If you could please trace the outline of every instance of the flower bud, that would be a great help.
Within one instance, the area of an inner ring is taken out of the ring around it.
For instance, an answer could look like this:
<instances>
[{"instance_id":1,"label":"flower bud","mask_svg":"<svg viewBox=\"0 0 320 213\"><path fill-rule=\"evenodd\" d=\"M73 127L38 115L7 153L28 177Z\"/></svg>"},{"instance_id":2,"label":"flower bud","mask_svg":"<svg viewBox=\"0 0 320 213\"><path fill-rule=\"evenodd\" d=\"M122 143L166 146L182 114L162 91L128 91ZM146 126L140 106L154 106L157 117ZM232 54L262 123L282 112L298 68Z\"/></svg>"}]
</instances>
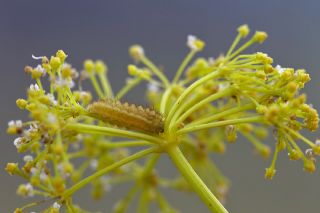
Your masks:
<instances>
[{"instance_id":1,"label":"flower bud","mask_svg":"<svg viewBox=\"0 0 320 213\"><path fill-rule=\"evenodd\" d=\"M296 150L294 149L292 149L288 154L290 160L299 160L301 157L300 153Z\"/></svg>"},{"instance_id":2,"label":"flower bud","mask_svg":"<svg viewBox=\"0 0 320 213\"><path fill-rule=\"evenodd\" d=\"M106 73L108 69L106 65L103 61L99 60L97 61L96 61L95 65L95 69L97 73Z\"/></svg>"},{"instance_id":3,"label":"flower bud","mask_svg":"<svg viewBox=\"0 0 320 213\"><path fill-rule=\"evenodd\" d=\"M53 148L53 152L57 155L62 155L62 154L64 151L63 145L59 144L56 144Z\"/></svg>"},{"instance_id":4,"label":"flower bud","mask_svg":"<svg viewBox=\"0 0 320 213\"><path fill-rule=\"evenodd\" d=\"M139 45L134 45L129 48L129 53L132 58L138 62L139 61L144 57L144 49Z\"/></svg>"},{"instance_id":5,"label":"flower bud","mask_svg":"<svg viewBox=\"0 0 320 213\"><path fill-rule=\"evenodd\" d=\"M84 66L83 64L85 70L87 73L91 73L94 72L95 66L93 61L88 59L89 60L85 60L84 62Z\"/></svg>"},{"instance_id":6,"label":"flower bud","mask_svg":"<svg viewBox=\"0 0 320 213\"><path fill-rule=\"evenodd\" d=\"M268 74L273 73L275 70L274 66L273 68L272 65L268 64L266 64L264 68L265 73Z\"/></svg>"},{"instance_id":7,"label":"flower bud","mask_svg":"<svg viewBox=\"0 0 320 213\"><path fill-rule=\"evenodd\" d=\"M215 141L215 142L210 145L210 149L214 152L220 153L224 153L226 148L225 149L225 144L222 142Z\"/></svg>"},{"instance_id":8,"label":"flower bud","mask_svg":"<svg viewBox=\"0 0 320 213\"><path fill-rule=\"evenodd\" d=\"M32 73L33 68L30 66L25 66L24 71L25 73L30 74Z\"/></svg>"},{"instance_id":9,"label":"flower bud","mask_svg":"<svg viewBox=\"0 0 320 213\"><path fill-rule=\"evenodd\" d=\"M137 67L134 65L128 65L127 70L128 68L128 74L134 76L136 76L138 73L139 72Z\"/></svg>"},{"instance_id":10,"label":"flower bud","mask_svg":"<svg viewBox=\"0 0 320 213\"><path fill-rule=\"evenodd\" d=\"M56 54L56 58L57 56L63 64L64 62L68 55L67 56L63 50L58 50Z\"/></svg>"},{"instance_id":11,"label":"flower bud","mask_svg":"<svg viewBox=\"0 0 320 213\"><path fill-rule=\"evenodd\" d=\"M187 39L187 45L191 50L195 51L199 51L203 50L203 49L205 46L205 42L204 42L196 37L192 35L189 35Z\"/></svg>"},{"instance_id":12,"label":"flower bud","mask_svg":"<svg viewBox=\"0 0 320 213\"><path fill-rule=\"evenodd\" d=\"M268 36L266 32L258 31L257 30L253 37L253 39L255 42L262 43L265 41Z\"/></svg>"},{"instance_id":13,"label":"flower bud","mask_svg":"<svg viewBox=\"0 0 320 213\"><path fill-rule=\"evenodd\" d=\"M18 164L16 163L7 163L5 170L11 175L15 175L18 170L19 172Z\"/></svg>"},{"instance_id":14,"label":"flower bud","mask_svg":"<svg viewBox=\"0 0 320 213\"><path fill-rule=\"evenodd\" d=\"M265 159L269 158L269 157L271 153L270 147L265 145L263 145L263 146L259 148L259 154Z\"/></svg>"},{"instance_id":15,"label":"flower bud","mask_svg":"<svg viewBox=\"0 0 320 213\"><path fill-rule=\"evenodd\" d=\"M15 213L23 213L21 208L16 208L14 212Z\"/></svg>"},{"instance_id":16,"label":"flower bud","mask_svg":"<svg viewBox=\"0 0 320 213\"><path fill-rule=\"evenodd\" d=\"M65 184L63 179L61 178L63 177L58 176L54 178L53 177L52 184L57 194L62 194L64 192L65 188Z\"/></svg>"},{"instance_id":17,"label":"flower bud","mask_svg":"<svg viewBox=\"0 0 320 213\"><path fill-rule=\"evenodd\" d=\"M272 180L276 172L277 171L273 168L266 168L265 174L265 178L269 180Z\"/></svg>"},{"instance_id":18,"label":"flower bud","mask_svg":"<svg viewBox=\"0 0 320 213\"><path fill-rule=\"evenodd\" d=\"M233 125L228 125L227 127L226 125L225 132L227 141L231 143L235 142L237 138L237 134L236 127Z\"/></svg>"},{"instance_id":19,"label":"flower bud","mask_svg":"<svg viewBox=\"0 0 320 213\"><path fill-rule=\"evenodd\" d=\"M61 59L58 57L56 57L52 56L50 60L50 65L53 70L57 70L61 65Z\"/></svg>"},{"instance_id":20,"label":"flower bud","mask_svg":"<svg viewBox=\"0 0 320 213\"><path fill-rule=\"evenodd\" d=\"M261 52L257 52L256 54L256 58L257 60L262 62L264 64L269 64L273 63L273 59L266 54Z\"/></svg>"},{"instance_id":21,"label":"flower bud","mask_svg":"<svg viewBox=\"0 0 320 213\"><path fill-rule=\"evenodd\" d=\"M316 155L320 155L320 145L316 143L312 148L314 154Z\"/></svg>"},{"instance_id":22,"label":"flower bud","mask_svg":"<svg viewBox=\"0 0 320 213\"><path fill-rule=\"evenodd\" d=\"M304 169L305 171L310 173L314 173L316 169L315 164L313 161L314 160L308 160L310 159L304 161Z\"/></svg>"},{"instance_id":23,"label":"flower bud","mask_svg":"<svg viewBox=\"0 0 320 213\"><path fill-rule=\"evenodd\" d=\"M245 38L250 32L250 30L247 24L246 24L239 26L237 30L238 30L239 35L243 38Z\"/></svg>"},{"instance_id":24,"label":"flower bud","mask_svg":"<svg viewBox=\"0 0 320 213\"><path fill-rule=\"evenodd\" d=\"M256 111L260 114L265 114L268 110L268 108L267 107L263 105L260 105L256 107Z\"/></svg>"}]
</instances>

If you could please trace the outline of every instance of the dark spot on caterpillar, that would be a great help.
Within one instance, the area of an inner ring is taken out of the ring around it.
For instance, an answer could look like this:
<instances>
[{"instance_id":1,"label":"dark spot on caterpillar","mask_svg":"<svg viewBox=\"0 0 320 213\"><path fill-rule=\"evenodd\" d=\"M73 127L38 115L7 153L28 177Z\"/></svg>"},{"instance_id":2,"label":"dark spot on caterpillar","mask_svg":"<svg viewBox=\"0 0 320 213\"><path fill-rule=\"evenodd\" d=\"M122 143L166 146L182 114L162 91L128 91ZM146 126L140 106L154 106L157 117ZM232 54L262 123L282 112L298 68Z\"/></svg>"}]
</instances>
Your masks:
<instances>
[{"instance_id":1,"label":"dark spot on caterpillar","mask_svg":"<svg viewBox=\"0 0 320 213\"><path fill-rule=\"evenodd\" d=\"M88 106L88 115L104 122L131 130L134 130L154 134L158 134L164 132L164 117L158 112L150 108L146 108L132 104L127 103L123 103L117 100L109 99L106 99L95 102Z\"/></svg>"}]
</instances>

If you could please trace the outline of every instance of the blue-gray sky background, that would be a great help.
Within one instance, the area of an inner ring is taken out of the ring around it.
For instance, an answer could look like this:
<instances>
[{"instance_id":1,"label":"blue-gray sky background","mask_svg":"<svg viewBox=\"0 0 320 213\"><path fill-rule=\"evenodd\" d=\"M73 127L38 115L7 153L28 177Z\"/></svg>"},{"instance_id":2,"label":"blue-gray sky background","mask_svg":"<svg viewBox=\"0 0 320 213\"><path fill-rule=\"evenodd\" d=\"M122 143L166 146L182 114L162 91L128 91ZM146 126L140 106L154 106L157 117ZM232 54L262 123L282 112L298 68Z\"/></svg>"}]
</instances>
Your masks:
<instances>
[{"instance_id":1,"label":"blue-gray sky background","mask_svg":"<svg viewBox=\"0 0 320 213\"><path fill-rule=\"evenodd\" d=\"M0 187L0 212L12 212L14 208L29 201L15 195L16 186L24 181L16 177L11 177L4 172L5 162L21 160L22 156L17 154L12 142L13 138L6 135L5 131L8 120L14 119L27 118L26 114L15 107L15 100L20 97L24 97L26 89L32 81L23 71L24 65L37 65L30 55L50 55L62 48L69 56L68 61L80 70L84 59L88 58L105 60L109 66L111 83L116 91L120 88L127 76L126 67L131 61L127 53L130 44L139 43L143 45L148 55L155 63L164 67L170 77L188 51L185 45L187 34L194 34L206 41L207 45L202 55L214 57L227 50L236 34L236 27L246 22L253 29L268 31L269 39L263 45L252 49L266 52L274 58L275 64L280 64L284 67L306 68L312 76L312 80L305 89L309 96L309 101L319 110L320 34L320 1L314 0L304 1L298 0L268 1L246 0L242 1L188 0L150 0L86 1L82 0L74 1L39 1L0 0L0 95L1 99L0 116L1 141L0 146ZM240 141L236 144L228 146L227 155L215 157L219 166L232 181L232 186L226 207L233 213L264 213L275 212L288 213L319 212L320 172L310 175L303 172L301 162L290 162L283 153L278 163L278 173L272 182L263 179L264 169L269 163L252 154L252 149L246 141ZM168 196L172 204L186 213L208 211L196 196L170 192ZM80 192L76 200L88 209L101 209L105 212L112 208L112 203L124 193L124 187L114 187L113 193L97 204L88 199L86 190ZM162 170L168 173L176 172L167 159L163 158L161 166ZM129 99L143 100L139 93L142 89L134 91ZM310 138L316 138L319 134L312 134ZM275 144L271 139L268 143Z\"/></svg>"}]
</instances>

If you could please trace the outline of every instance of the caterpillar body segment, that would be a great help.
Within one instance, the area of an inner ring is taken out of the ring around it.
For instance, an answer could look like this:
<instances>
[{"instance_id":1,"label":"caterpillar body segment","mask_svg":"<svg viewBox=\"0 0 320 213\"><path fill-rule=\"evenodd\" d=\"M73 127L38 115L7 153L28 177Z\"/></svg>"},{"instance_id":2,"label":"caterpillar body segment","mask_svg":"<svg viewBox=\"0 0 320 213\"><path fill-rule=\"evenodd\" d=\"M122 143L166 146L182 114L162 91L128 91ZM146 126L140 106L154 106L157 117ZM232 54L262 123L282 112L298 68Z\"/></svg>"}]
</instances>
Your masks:
<instances>
[{"instance_id":1,"label":"caterpillar body segment","mask_svg":"<svg viewBox=\"0 0 320 213\"><path fill-rule=\"evenodd\" d=\"M109 99L105 99L95 102L88 106L88 115L104 122L131 130L134 130L154 134L161 134L164 130L164 117L158 112L152 109L127 103L123 103L117 100Z\"/></svg>"}]
</instances>

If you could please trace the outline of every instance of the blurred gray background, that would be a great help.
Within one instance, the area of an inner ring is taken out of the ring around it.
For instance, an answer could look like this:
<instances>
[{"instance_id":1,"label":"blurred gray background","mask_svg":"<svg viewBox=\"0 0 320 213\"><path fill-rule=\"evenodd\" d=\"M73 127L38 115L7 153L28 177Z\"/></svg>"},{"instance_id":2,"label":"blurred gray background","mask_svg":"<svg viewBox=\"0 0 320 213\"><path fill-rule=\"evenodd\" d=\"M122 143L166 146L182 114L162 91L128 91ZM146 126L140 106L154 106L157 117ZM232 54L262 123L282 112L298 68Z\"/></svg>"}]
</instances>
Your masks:
<instances>
[{"instance_id":1,"label":"blurred gray background","mask_svg":"<svg viewBox=\"0 0 320 213\"><path fill-rule=\"evenodd\" d=\"M220 53L226 51L236 34L236 27L246 22L253 29L268 31L269 37L266 43L251 51L265 51L275 59L275 64L280 64L284 67L306 68L312 76L312 81L304 89L309 95L309 101L319 110L320 32L320 1L314 0L307 1L295 0L282 1L272 0L267 1L247 0L242 1L186 0L170 0L154 1L150 0L86 1L82 0L74 1L37 1L0 0L0 95L1 99L0 116L1 141L0 146L0 212L7 213L29 201L16 196L15 191L18 184L25 182L17 177L10 177L3 169L7 162L21 161L22 155L18 155L12 141L13 137L6 135L7 120L16 119L27 119L26 113L18 110L15 104L15 99L25 96L26 89L32 81L23 71L25 65L37 65L30 55L50 55L62 48L69 56L68 61L80 70L84 59L88 58L105 60L110 68L110 78L115 91L121 87L127 75L126 65L132 63L126 51L131 44L138 43L143 45L148 55L156 64L164 67L170 77L188 51L185 45L187 34L195 34L208 43L202 56L216 56ZM269 161L264 161L254 154L251 146L245 141L228 146L227 154L220 156L214 156L219 166L232 182L232 186L226 206L231 213L281 213L319 212L320 172L310 175L303 172L301 162L290 162L283 153L278 163L278 172L273 181L263 180L264 168L269 165ZM87 209L108 211L116 200L125 193L125 187L115 187L112 193L96 204L89 198L88 190L80 191L81 196L77 196L76 201ZM202 204L196 196L171 192L166 192L172 204L183 212L208 212L207 208ZM168 174L176 172L164 156L160 169ZM133 92L130 99L144 100L139 94L143 87ZM313 134L309 137L315 139L319 134ZM267 142L274 145L273 139Z\"/></svg>"}]
</instances>

